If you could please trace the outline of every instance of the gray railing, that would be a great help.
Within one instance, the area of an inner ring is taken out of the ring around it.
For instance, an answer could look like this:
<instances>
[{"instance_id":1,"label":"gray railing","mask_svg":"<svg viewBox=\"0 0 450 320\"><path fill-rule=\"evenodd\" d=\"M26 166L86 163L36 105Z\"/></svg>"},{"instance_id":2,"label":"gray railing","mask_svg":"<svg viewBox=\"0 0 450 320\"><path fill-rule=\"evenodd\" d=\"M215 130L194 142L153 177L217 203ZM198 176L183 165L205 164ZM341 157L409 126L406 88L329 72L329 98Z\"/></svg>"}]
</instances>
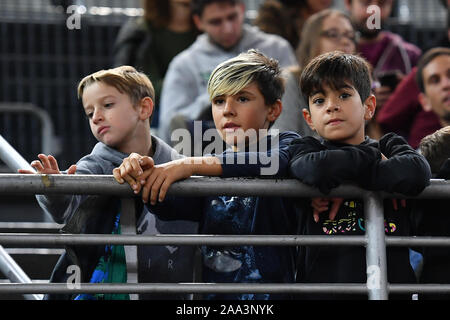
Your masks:
<instances>
[{"instance_id":1,"label":"gray railing","mask_svg":"<svg viewBox=\"0 0 450 320\"><path fill-rule=\"evenodd\" d=\"M363 198L367 231L365 236L332 236L276 235L259 236L179 235L164 235L146 236L133 234L109 235L90 235L20 234L0 233L0 245L30 244L34 246L53 245L121 244L131 247L138 245L261 245L288 246L311 245L340 245L365 246L368 277L367 283L355 284L301 284L218 284L194 283L173 284L153 283L136 283L136 277L131 277L131 283L123 284L80 284L74 288L64 284L0 284L0 293L82 293L146 293L150 292L171 293L241 292L270 293L286 292L295 293L307 292L322 293L327 292L352 293L367 293L370 300L387 300L390 293L403 293L450 292L450 285L416 284L388 284L386 272L386 246L450 246L450 239L443 237L386 237L384 233L384 222L382 201L386 198L406 198L405 196L380 192L369 192L352 185L344 185L332 190L328 197L344 197ZM111 176L89 175L34 175L0 174L0 194L84 194L113 195L129 199L134 195L129 185L118 185ZM189 196L206 196L219 195L306 197L323 196L317 189L309 187L295 180L279 180L234 178L226 179L202 177L193 177L186 180L174 183L167 194ZM416 199L450 199L450 182L442 180L433 181ZM132 266L128 265L129 271L136 272L135 259ZM133 201L129 201L129 206L133 206ZM135 212L129 207L127 212Z\"/></svg>"},{"instance_id":2,"label":"gray railing","mask_svg":"<svg viewBox=\"0 0 450 320\"><path fill-rule=\"evenodd\" d=\"M41 140L42 148L41 152L47 154L51 154L56 155L60 152L55 147L56 145L54 137L54 127L50 116L47 111L36 106L30 103L15 103L17 102L6 103L2 102L0 105L0 113L9 113L30 114L35 117L40 121L41 125Z\"/></svg>"}]
</instances>

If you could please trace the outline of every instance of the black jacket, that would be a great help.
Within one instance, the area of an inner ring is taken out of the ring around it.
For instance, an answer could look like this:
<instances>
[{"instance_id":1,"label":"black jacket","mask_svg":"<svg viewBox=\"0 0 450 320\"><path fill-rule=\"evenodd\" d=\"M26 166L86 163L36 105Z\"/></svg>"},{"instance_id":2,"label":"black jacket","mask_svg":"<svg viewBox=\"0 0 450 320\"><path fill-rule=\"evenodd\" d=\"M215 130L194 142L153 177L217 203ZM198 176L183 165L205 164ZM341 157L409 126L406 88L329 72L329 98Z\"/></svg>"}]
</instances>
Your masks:
<instances>
[{"instance_id":1,"label":"black jacket","mask_svg":"<svg viewBox=\"0 0 450 320\"><path fill-rule=\"evenodd\" d=\"M387 134L378 142L368 138L360 145L337 144L327 141L321 142L311 137L307 137L295 140L291 145L290 173L303 182L318 188L325 193L345 182L355 183L361 187L371 190L382 190L410 195L417 195L428 185L431 175L429 166L425 159L410 147L404 139L394 134ZM311 246L300 248L297 270L297 282L318 283L366 283L366 255L364 247L354 246ZM365 231L363 202L359 199L345 199L334 221L328 220L328 213L322 213L318 224L313 219L310 199L298 203L300 215L300 233L308 235L364 235ZM415 276L409 262L409 252L407 247L388 247L387 252L388 281L392 283L415 283ZM410 207L394 210L391 199L386 199L384 203L385 225L386 234L393 236L405 236L413 234ZM367 298L367 296L352 296L327 294L319 296L313 295L301 296L300 298L324 299ZM381 161L381 152L389 159Z\"/></svg>"},{"instance_id":2,"label":"black jacket","mask_svg":"<svg viewBox=\"0 0 450 320\"><path fill-rule=\"evenodd\" d=\"M415 215L417 219L418 236L450 236L450 199L425 199L416 201L415 210ZM423 266L420 275L420 283L450 283L450 247L423 247L416 249L423 254ZM445 179L450 180L450 157L442 166L436 177L438 179ZM427 295L421 295L421 299L450 299L450 295L429 294Z\"/></svg>"}]
</instances>

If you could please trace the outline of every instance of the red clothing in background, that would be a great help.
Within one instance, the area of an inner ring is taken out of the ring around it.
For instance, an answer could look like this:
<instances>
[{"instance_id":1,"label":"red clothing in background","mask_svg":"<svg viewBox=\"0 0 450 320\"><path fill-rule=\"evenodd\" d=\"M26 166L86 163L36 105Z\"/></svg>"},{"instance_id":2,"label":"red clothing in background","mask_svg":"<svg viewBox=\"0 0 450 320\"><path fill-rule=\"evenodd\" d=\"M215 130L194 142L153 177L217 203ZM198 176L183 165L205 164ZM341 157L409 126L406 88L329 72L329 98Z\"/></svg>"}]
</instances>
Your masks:
<instances>
[{"instance_id":1,"label":"red clothing in background","mask_svg":"<svg viewBox=\"0 0 450 320\"><path fill-rule=\"evenodd\" d=\"M418 69L415 67L399 84L393 93L381 109L377 111L377 121L385 132L394 132L405 137L410 145L416 149L419 144L421 139L427 135L432 133L441 128L438 118L433 112L427 112L423 110L418 99L420 91L415 81L415 75Z\"/></svg>"}]
</instances>

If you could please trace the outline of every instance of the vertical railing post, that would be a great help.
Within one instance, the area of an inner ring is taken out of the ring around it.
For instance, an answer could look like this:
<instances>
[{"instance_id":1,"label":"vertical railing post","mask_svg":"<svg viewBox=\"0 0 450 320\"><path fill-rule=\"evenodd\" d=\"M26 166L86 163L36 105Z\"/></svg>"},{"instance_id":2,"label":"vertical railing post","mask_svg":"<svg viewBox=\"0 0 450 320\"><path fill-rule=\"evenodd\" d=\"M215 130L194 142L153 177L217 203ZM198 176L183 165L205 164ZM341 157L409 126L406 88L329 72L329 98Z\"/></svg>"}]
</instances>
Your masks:
<instances>
[{"instance_id":1,"label":"vertical railing post","mask_svg":"<svg viewBox=\"0 0 450 320\"><path fill-rule=\"evenodd\" d=\"M121 234L132 235L136 235L136 227L135 208L135 204L134 199L130 198L121 198L121 215L120 219L121 229ZM127 283L138 283L138 263L137 246L135 245L124 246L126 260L127 270ZM130 300L139 300L139 295L137 294L130 294Z\"/></svg>"},{"instance_id":2,"label":"vertical railing post","mask_svg":"<svg viewBox=\"0 0 450 320\"><path fill-rule=\"evenodd\" d=\"M365 224L367 241L366 252L367 276L367 284L369 300L388 300L387 275L386 250L383 203L383 199L380 194L373 192L368 192L364 197Z\"/></svg>"}]
</instances>

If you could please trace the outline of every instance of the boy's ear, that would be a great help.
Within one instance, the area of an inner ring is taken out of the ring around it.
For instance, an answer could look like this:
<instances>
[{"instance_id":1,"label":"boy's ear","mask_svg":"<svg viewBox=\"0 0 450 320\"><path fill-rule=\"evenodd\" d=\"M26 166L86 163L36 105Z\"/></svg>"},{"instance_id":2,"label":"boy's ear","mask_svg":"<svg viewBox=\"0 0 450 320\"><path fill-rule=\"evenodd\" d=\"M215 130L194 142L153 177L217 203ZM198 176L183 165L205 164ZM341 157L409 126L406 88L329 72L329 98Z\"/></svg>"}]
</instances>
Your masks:
<instances>
[{"instance_id":1,"label":"boy's ear","mask_svg":"<svg viewBox=\"0 0 450 320\"><path fill-rule=\"evenodd\" d=\"M274 104L269 107L269 112L267 116L267 120L270 122L274 122L280 115L282 111L282 103L280 99L278 99Z\"/></svg>"},{"instance_id":2,"label":"boy's ear","mask_svg":"<svg viewBox=\"0 0 450 320\"><path fill-rule=\"evenodd\" d=\"M430 102L427 96L422 92L420 92L418 96L418 99L421 105L423 110L428 112L433 110Z\"/></svg>"},{"instance_id":3,"label":"boy's ear","mask_svg":"<svg viewBox=\"0 0 450 320\"><path fill-rule=\"evenodd\" d=\"M200 16L198 14L194 14L192 17L194 23L198 30L203 31L205 30L203 30L203 26Z\"/></svg>"},{"instance_id":4,"label":"boy's ear","mask_svg":"<svg viewBox=\"0 0 450 320\"><path fill-rule=\"evenodd\" d=\"M364 119L367 120L369 120L374 116L376 108L376 99L374 95L373 94L369 95L369 96L364 103L365 109Z\"/></svg>"},{"instance_id":5,"label":"boy's ear","mask_svg":"<svg viewBox=\"0 0 450 320\"><path fill-rule=\"evenodd\" d=\"M310 112L305 108L302 110L303 116L304 118L309 127L314 131L315 131L315 128L311 118Z\"/></svg>"},{"instance_id":6,"label":"boy's ear","mask_svg":"<svg viewBox=\"0 0 450 320\"><path fill-rule=\"evenodd\" d=\"M154 109L154 105L153 101L150 97L146 97L142 99L141 98L140 107L140 116L141 120L147 120L152 114Z\"/></svg>"}]
</instances>

